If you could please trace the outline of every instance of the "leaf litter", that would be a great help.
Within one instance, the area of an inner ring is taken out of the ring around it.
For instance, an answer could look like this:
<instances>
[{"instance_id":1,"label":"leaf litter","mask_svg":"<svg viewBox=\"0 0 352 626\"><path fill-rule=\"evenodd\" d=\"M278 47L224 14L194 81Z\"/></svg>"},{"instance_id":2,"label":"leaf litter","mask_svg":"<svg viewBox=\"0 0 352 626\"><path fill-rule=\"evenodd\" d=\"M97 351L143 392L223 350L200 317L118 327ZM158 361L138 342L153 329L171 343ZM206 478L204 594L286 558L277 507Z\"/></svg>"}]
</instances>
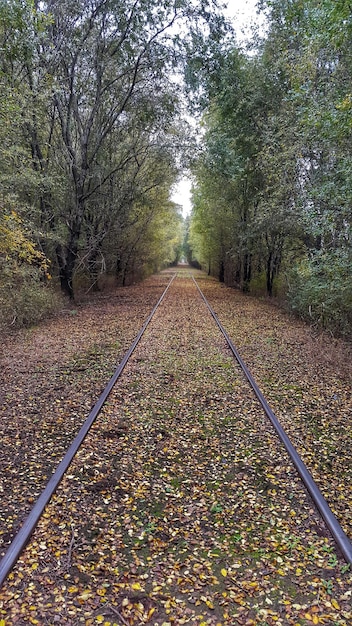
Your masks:
<instances>
[{"instance_id":1,"label":"leaf litter","mask_svg":"<svg viewBox=\"0 0 352 626\"><path fill-rule=\"evenodd\" d=\"M255 400L187 272L181 270L112 394L44 514L32 539L1 591L0 612L6 624L142 624L165 625L335 624L342 626L351 623L352 572L342 560L265 415ZM335 509L344 528L351 535L351 485L347 462L344 473L325 472L327 445L334 446L334 455L343 455L351 417L346 375L342 380L328 359L313 359L308 328L267 304L244 296L198 274L203 289L291 437ZM98 367L85 370L84 385L79 370L67 382L63 375L63 399L68 396L81 417L85 389L99 385L111 360L115 333L131 342L152 304L145 299L145 285L133 288L140 321L121 313L118 302L102 317L99 301L82 309L88 342L74 345L75 362L83 362L89 345L99 346ZM40 429L33 429L30 448L36 440L34 459L27 462L39 469L38 491L53 449L44 450L50 425L57 438L71 412L66 405L61 426L56 425L57 412L47 421L42 407ZM49 323L51 342L46 363L50 367L50 351L59 372L67 368L73 356L59 353L61 330ZM23 502L15 493L27 488L19 473L11 475L8 493L14 492L18 519L23 513ZM32 352L42 331L40 327L15 348ZM332 372L331 384L340 401L332 419L330 403L323 409L331 391L325 388ZM309 420L316 420L320 436L320 449L315 445ZM160 276L149 280L149 291L154 297L162 282ZM47 390L36 389L36 403L45 408ZM20 409L22 423L26 423L28 396L24 396ZM65 322L67 337L75 317Z\"/></svg>"}]
</instances>

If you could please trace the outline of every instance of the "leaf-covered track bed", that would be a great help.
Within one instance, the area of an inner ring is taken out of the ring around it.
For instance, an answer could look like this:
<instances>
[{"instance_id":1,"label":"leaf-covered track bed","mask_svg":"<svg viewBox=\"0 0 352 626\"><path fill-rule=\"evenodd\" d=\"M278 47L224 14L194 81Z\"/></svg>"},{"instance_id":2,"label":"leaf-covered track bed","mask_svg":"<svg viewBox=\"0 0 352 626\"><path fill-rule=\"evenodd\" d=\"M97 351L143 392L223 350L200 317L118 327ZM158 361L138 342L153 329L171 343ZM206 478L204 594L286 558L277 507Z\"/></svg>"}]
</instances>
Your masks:
<instances>
[{"instance_id":1,"label":"leaf-covered track bed","mask_svg":"<svg viewBox=\"0 0 352 626\"><path fill-rule=\"evenodd\" d=\"M352 538L352 361L351 346L322 334L316 336L309 327L289 317L282 310L257 301L254 308L251 298L243 298L238 293L235 299L232 289L223 288L214 294L211 280L201 280L200 284L223 323L283 426L315 479L333 511L340 521L346 533Z\"/></svg>"},{"instance_id":2,"label":"leaf-covered track bed","mask_svg":"<svg viewBox=\"0 0 352 626\"><path fill-rule=\"evenodd\" d=\"M109 297L97 296L93 304L85 303L65 311L58 317L37 328L22 332L18 339L12 338L2 343L0 373L0 438L2 446L0 461L0 555L8 544L73 439L116 366L136 335L145 318L168 283L169 276L165 274L148 280L142 286L119 289Z\"/></svg>"},{"instance_id":3,"label":"leaf-covered track bed","mask_svg":"<svg viewBox=\"0 0 352 626\"><path fill-rule=\"evenodd\" d=\"M145 624L283 624L350 624L352 575L336 553L334 546L269 423L259 407L188 275L177 278L126 368L122 378L96 422L38 526L33 537L2 590L1 610L7 624ZM240 348L256 333L253 319L257 320L258 348L254 358L243 354L252 371L258 361L264 371L265 335L269 328L269 314L284 347L284 334L300 346L296 368L303 361L305 328L284 317L286 326L278 326L275 309L224 289L211 280L201 285L225 325ZM322 474L318 478L328 492L349 477ZM277 373L284 359L271 362L270 371L291 384L285 368ZM343 525L351 510L350 487L346 481ZM309 385L309 372L302 372L301 384ZM347 399L340 400L341 414L348 411ZM287 347L287 361L296 353ZM119 332L128 320L119 319ZM235 315L242 305L247 314Z\"/></svg>"}]
</instances>

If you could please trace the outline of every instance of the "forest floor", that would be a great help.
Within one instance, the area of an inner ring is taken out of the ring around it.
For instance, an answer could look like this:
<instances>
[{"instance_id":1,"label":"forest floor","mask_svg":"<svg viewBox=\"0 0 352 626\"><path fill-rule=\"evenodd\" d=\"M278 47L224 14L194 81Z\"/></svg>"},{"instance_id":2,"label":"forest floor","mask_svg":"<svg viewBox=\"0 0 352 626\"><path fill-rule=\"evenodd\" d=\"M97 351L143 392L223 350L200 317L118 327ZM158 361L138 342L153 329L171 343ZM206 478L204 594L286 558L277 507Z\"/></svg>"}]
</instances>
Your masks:
<instances>
[{"instance_id":1,"label":"forest floor","mask_svg":"<svg viewBox=\"0 0 352 626\"><path fill-rule=\"evenodd\" d=\"M0 625L137 625L170 626L301 625L322 624L345 626L352 624L352 572L335 547L266 416L259 407L186 269L177 269L178 274L116 386L51 501L21 557L0 591ZM170 279L171 269L140 284L97 295L38 326L3 341L0 362L0 438L3 446L0 461L0 550L5 550L89 412ZM308 327L267 301L252 298L223 286L199 272L192 271L290 438L304 460L346 533L352 538L352 358L350 345Z\"/></svg>"}]
</instances>

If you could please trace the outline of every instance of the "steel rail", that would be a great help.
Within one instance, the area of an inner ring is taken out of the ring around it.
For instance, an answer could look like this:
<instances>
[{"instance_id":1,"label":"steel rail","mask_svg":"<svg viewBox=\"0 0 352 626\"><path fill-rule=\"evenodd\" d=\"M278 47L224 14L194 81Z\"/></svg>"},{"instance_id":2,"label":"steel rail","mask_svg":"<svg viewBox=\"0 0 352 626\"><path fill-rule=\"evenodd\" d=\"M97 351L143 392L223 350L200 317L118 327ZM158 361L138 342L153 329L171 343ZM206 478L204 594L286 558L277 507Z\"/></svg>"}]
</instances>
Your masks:
<instances>
[{"instance_id":1,"label":"steel rail","mask_svg":"<svg viewBox=\"0 0 352 626\"><path fill-rule=\"evenodd\" d=\"M124 355L120 363L115 370L113 375L98 399L72 443L31 510L28 516L7 550L0 563L0 586L1 586L17 561L21 553L25 547L39 520L47 504L56 490L64 475L106 401L119 377L122 373L128 361L142 337L146 329L176 276L176 272L169 282L167 286L130 347Z\"/></svg>"},{"instance_id":2,"label":"steel rail","mask_svg":"<svg viewBox=\"0 0 352 626\"><path fill-rule=\"evenodd\" d=\"M281 425L278 419L269 405L239 353L226 331L219 320L215 312L207 300L194 277L192 276L194 282L203 300L224 337L229 347L244 373L254 392L268 417L285 447L297 471L314 503L347 563L352 564L352 544L333 513L309 471Z\"/></svg>"}]
</instances>

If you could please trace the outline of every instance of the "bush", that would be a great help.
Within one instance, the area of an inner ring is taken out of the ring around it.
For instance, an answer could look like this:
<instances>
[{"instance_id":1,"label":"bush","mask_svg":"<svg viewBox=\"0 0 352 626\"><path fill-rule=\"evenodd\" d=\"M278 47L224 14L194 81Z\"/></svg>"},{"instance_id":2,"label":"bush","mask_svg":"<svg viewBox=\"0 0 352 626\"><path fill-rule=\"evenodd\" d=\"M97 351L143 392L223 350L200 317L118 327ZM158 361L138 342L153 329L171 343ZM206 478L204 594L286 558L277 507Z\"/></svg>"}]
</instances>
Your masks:
<instances>
[{"instance_id":1,"label":"bush","mask_svg":"<svg viewBox=\"0 0 352 626\"><path fill-rule=\"evenodd\" d=\"M289 273L288 301L291 309L304 319L310 321L315 325L329 330L341 336L352 337L352 295L351 260L347 251L338 251L320 252L310 259L305 259Z\"/></svg>"},{"instance_id":2,"label":"bush","mask_svg":"<svg viewBox=\"0 0 352 626\"><path fill-rule=\"evenodd\" d=\"M0 331L4 333L14 328L28 327L35 324L62 306L60 297L50 286L43 283L32 275L23 271L22 278L27 274L27 280L18 281L18 274L15 282L6 281L2 280L0 284Z\"/></svg>"},{"instance_id":3,"label":"bush","mask_svg":"<svg viewBox=\"0 0 352 626\"><path fill-rule=\"evenodd\" d=\"M0 331L5 332L12 328L16 328L27 327L35 324L54 311L58 309L60 305L60 301L56 294L50 289L34 285L24 286L20 291L6 295L0 295L0 308L1 312Z\"/></svg>"},{"instance_id":4,"label":"bush","mask_svg":"<svg viewBox=\"0 0 352 626\"><path fill-rule=\"evenodd\" d=\"M36 246L29 230L25 228L22 220L15 210L15 202L12 198L0 199L1 216L0 221L0 331L5 332L11 328L17 328L34 324L41 320L54 309L58 308L60 302L59 298L49 287L50 276L48 271L50 262Z\"/></svg>"}]
</instances>

